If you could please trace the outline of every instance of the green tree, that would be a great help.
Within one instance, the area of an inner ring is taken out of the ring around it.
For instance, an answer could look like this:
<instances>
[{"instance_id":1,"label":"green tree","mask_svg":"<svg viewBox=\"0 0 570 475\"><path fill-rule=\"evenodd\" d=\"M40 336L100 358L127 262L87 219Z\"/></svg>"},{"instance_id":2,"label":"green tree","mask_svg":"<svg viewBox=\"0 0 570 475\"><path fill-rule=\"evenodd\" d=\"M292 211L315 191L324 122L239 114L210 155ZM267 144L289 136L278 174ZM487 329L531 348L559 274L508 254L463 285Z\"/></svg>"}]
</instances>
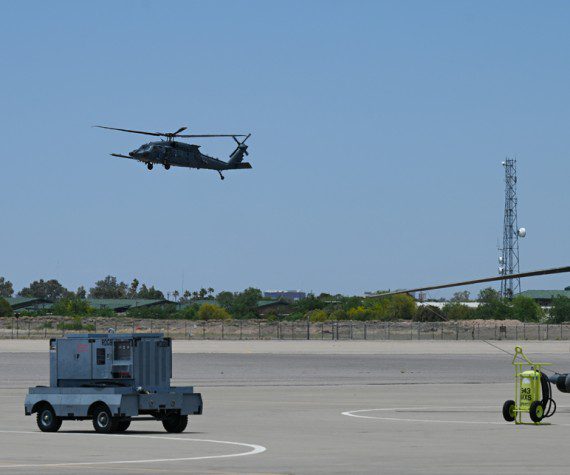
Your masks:
<instances>
[{"instance_id":1,"label":"green tree","mask_svg":"<svg viewBox=\"0 0 570 475\"><path fill-rule=\"evenodd\" d=\"M250 287L239 293L235 294L233 303L229 312L236 318L256 318L257 316L256 310L258 301L262 299L262 292L258 289Z\"/></svg>"},{"instance_id":2,"label":"green tree","mask_svg":"<svg viewBox=\"0 0 570 475\"><path fill-rule=\"evenodd\" d=\"M223 308L217 305L206 303L200 307L197 313L198 320L227 320L231 319L231 315Z\"/></svg>"},{"instance_id":3,"label":"green tree","mask_svg":"<svg viewBox=\"0 0 570 475\"><path fill-rule=\"evenodd\" d=\"M85 299L87 294L86 291L86 290L83 286L79 286L75 294L77 298L81 299Z\"/></svg>"},{"instance_id":4,"label":"green tree","mask_svg":"<svg viewBox=\"0 0 570 475\"><path fill-rule=\"evenodd\" d=\"M442 312L448 320L463 320L472 319L476 317L476 310L463 304L458 301L448 303L443 307Z\"/></svg>"},{"instance_id":5,"label":"green tree","mask_svg":"<svg viewBox=\"0 0 570 475\"><path fill-rule=\"evenodd\" d=\"M2 297L0 297L0 317L9 317L13 316L13 311L11 307L7 301Z\"/></svg>"},{"instance_id":6,"label":"green tree","mask_svg":"<svg viewBox=\"0 0 570 475\"><path fill-rule=\"evenodd\" d=\"M67 297L61 299L54 304L51 312L55 315L66 316L70 316L87 315L93 312L93 309L86 300L76 297Z\"/></svg>"},{"instance_id":7,"label":"green tree","mask_svg":"<svg viewBox=\"0 0 570 475\"><path fill-rule=\"evenodd\" d=\"M512 309L513 317L521 321L526 322L538 322L543 314L542 309L534 299L522 295L518 295L512 299Z\"/></svg>"},{"instance_id":8,"label":"green tree","mask_svg":"<svg viewBox=\"0 0 570 475\"><path fill-rule=\"evenodd\" d=\"M39 298L51 301L55 301L69 294L69 291L64 287L55 279L51 279L47 281L41 279L38 281L33 281L29 286L22 289L19 293L22 297Z\"/></svg>"},{"instance_id":9,"label":"green tree","mask_svg":"<svg viewBox=\"0 0 570 475\"><path fill-rule=\"evenodd\" d=\"M299 312L306 313L312 311L312 310L323 309L327 306L327 303L320 298L316 298L314 294L308 294L305 298L298 301L294 303L294 309Z\"/></svg>"},{"instance_id":10,"label":"green tree","mask_svg":"<svg viewBox=\"0 0 570 475\"><path fill-rule=\"evenodd\" d=\"M190 294L191 296L191 300L212 300L214 299L214 295L213 295L215 291L216 290L211 287L207 288L202 288L198 291L194 291Z\"/></svg>"},{"instance_id":11,"label":"green tree","mask_svg":"<svg viewBox=\"0 0 570 475\"><path fill-rule=\"evenodd\" d=\"M481 303L493 303L501 300L501 296L498 291L490 287L482 289L479 293L477 300Z\"/></svg>"},{"instance_id":12,"label":"green tree","mask_svg":"<svg viewBox=\"0 0 570 475\"><path fill-rule=\"evenodd\" d=\"M449 300L452 302L468 302L470 297L470 292L468 291L458 291L453 294L453 297Z\"/></svg>"},{"instance_id":13,"label":"green tree","mask_svg":"<svg viewBox=\"0 0 570 475\"><path fill-rule=\"evenodd\" d=\"M224 308L229 311L231 310L233 305L234 299L234 295L232 292L226 291L221 291L216 297L216 301Z\"/></svg>"},{"instance_id":14,"label":"green tree","mask_svg":"<svg viewBox=\"0 0 570 475\"><path fill-rule=\"evenodd\" d=\"M512 308L507 301L501 297L499 292L491 288L488 288L480 290L478 299L480 303L476 313L477 317L483 319L491 319L502 320L512 318Z\"/></svg>"},{"instance_id":15,"label":"green tree","mask_svg":"<svg viewBox=\"0 0 570 475\"><path fill-rule=\"evenodd\" d=\"M179 303L188 303L192 300L192 296L190 292L191 291L185 290L183 293L182 297L179 299Z\"/></svg>"},{"instance_id":16,"label":"green tree","mask_svg":"<svg viewBox=\"0 0 570 475\"><path fill-rule=\"evenodd\" d=\"M164 299L164 294L159 290L155 289L154 285L149 288L144 284L143 283L140 289L137 294L137 297L143 299Z\"/></svg>"},{"instance_id":17,"label":"green tree","mask_svg":"<svg viewBox=\"0 0 570 475\"><path fill-rule=\"evenodd\" d=\"M138 287L139 287L139 283L138 279L134 278L129 287L128 292L128 298L133 299L137 297Z\"/></svg>"},{"instance_id":18,"label":"green tree","mask_svg":"<svg viewBox=\"0 0 570 475\"><path fill-rule=\"evenodd\" d=\"M0 276L0 297L12 297L13 293L14 293L13 286L12 282L11 282Z\"/></svg>"},{"instance_id":19,"label":"green tree","mask_svg":"<svg viewBox=\"0 0 570 475\"><path fill-rule=\"evenodd\" d=\"M408 295L400 294L389 297L388 302L387 312L393 319L400 320L411 320L414 316L416 312L416 304L413 298Z\"/></svg>"},{"instance_id":20,"label":"green tree","mask_svg":"<svg viewBox=\"0 0 570 475\"><path fill-rule=\"evenodd\" d=\"M123 282L118 282L116 277L108 275L103 279L96 282L94 287L90 289L89 294L91 298L102 299L117 299L126 298L127 294L127 285Z\"/></svg>"},{"instance_id":21,"label":"green tree","mask_svg":"<svg viewBox=\"0 0 570 475\"><path fill-rule=\"evenodd\" d=\"M552 303L550 311L550 318L552 322L557 323L561 323L570 321L570 298L560 295L562 296L557 296L552 299Z\"/></svg>"}]
</instances>

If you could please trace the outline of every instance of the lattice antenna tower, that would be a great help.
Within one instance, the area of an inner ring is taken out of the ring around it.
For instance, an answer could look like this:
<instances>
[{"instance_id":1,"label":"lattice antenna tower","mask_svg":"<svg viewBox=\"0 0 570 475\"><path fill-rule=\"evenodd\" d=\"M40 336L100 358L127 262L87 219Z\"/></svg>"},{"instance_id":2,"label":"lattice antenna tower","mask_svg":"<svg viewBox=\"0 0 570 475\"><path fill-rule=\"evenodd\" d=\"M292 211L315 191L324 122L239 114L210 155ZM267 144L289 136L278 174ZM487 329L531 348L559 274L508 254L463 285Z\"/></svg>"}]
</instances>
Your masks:
<instances>
[{"instance_id":1,"label":"lattice antenna tower","mask_svg":"<svg viewBox=\"0 0 570 475\"><path fill-rule=\"evenodd\" d=\"M519 238L526 237L526 229L518 227L517 206L517 180L516 159L507 158L502 164L505 171L505 199L502 248L500 248L499 265L499 274L504 275L510 275L519 273ZM505 298L511 298L521 291L520 278L514 278L501 281L501 295Z\"/></svg>"}]
</instances>

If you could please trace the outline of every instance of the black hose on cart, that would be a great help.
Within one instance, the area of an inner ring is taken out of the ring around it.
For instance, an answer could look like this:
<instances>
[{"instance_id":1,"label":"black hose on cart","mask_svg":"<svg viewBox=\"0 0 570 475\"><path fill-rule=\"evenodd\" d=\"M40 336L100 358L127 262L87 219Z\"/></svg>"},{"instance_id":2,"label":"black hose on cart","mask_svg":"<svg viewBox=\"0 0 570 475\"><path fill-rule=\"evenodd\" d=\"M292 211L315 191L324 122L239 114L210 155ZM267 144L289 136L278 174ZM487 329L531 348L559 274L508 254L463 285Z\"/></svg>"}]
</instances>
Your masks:
<instances>
[{"instance_id":1,"label":"black hose on cart","mask_svg":"<svg viewBox=\"0 0 570 475\"><path fill-rule=\"evenodd\" d=\"M543 418L548 418L555 414L556 410L556 404L552 397L552 389L551 382L549 378L545 373L542 372L540 373L541 377L542 401L541 403L543 408L544 412Z\"/></svg>"}]
</instances>

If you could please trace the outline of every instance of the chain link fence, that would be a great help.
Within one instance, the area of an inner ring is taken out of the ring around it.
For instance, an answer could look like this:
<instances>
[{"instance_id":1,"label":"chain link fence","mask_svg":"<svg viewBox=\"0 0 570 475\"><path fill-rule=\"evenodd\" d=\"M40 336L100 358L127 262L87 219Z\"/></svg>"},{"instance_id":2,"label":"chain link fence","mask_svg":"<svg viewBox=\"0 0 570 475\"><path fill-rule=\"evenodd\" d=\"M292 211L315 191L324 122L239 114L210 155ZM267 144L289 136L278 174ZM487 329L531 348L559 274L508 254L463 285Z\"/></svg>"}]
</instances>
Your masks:
<instances>
[{"instance_id":1,"label":"chain link fence","mask_svg":"<svg viewBox=\"0 0 570 475\"><path fill-rule=\"evenodd\" d=\"M270 321L264 320L216 321L164 320L152 319L134 320L123 317L111 318L41 317L0 318L0 339L18 339L22 338L41 339L60 337L70 333L105 333L111 331L118 333L139 333L160 332L174 339L213 340L412 340L570 340L570 324L507 323L498 321L416 322L373 322L350 321L313 323L305 321Z\"/></svg>"}]
</instances>

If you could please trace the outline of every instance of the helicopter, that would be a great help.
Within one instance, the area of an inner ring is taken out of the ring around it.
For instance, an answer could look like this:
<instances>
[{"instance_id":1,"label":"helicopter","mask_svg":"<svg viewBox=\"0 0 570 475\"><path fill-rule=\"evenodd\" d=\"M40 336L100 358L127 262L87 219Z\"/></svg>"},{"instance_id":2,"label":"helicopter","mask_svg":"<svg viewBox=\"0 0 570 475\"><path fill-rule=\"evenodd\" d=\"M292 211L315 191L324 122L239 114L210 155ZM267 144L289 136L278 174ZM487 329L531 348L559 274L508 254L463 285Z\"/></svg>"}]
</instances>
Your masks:
<instances>
[{"instance_id":1,"label":"helicopter","mask_svg":"<svg viewBox=\"0 0 570 475\"><path fill-rule=\"evenodd\" d=\"M170 133L166 132L152 132L117 128L97 125L93 127L105 129L167 138L164 140L146 143L126 155L114 153L110 153L111 156L136 160L146 164L148 170L152 170L155 164L161 164L167 171L172 166L200 169L208 169L217 171L221 179L225 178L221 171L239 169L252 169L251 163L243 162L244 155L249 156L245 142L252 134L181 134L188 127L180 127L177 131ZM199 145L185 143L174 140L178 138L191 138L208 138L231 137L237 144L237 148L231 153L228 162L201 153ZM245 137L241 142L238 138Z\"/></svg>"}]
</instances>

